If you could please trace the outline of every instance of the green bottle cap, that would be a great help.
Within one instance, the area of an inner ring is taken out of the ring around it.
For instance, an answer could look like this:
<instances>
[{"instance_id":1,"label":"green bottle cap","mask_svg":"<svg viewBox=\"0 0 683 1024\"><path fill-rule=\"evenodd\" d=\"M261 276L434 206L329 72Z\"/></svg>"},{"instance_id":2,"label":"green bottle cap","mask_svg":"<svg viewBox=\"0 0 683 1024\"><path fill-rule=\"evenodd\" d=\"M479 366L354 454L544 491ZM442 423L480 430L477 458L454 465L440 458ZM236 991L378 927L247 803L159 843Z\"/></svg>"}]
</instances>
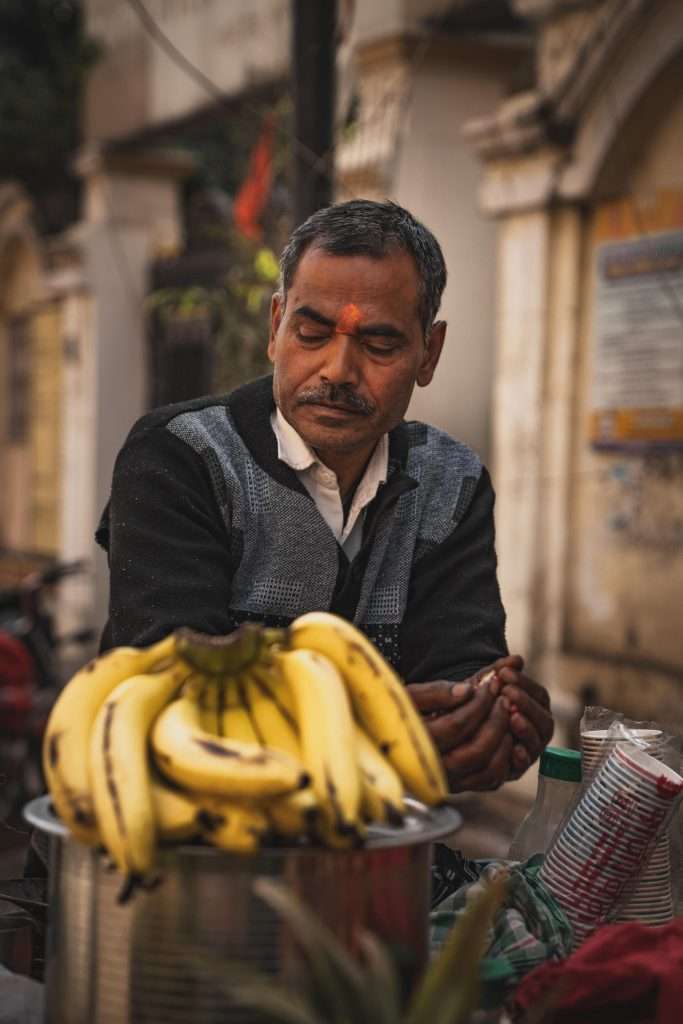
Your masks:
<instances>
[{"instance_id":1,"label":"green bottle cap","mask_svg":"<svg viewBox=\"0 0 683 1024\"><path fill-rule=\"evenodd\" d=\"M544 777L573 782L580 782L582 777L581 755L580 751L566 748L553 747L549 746L542 752L539 770Z\"/></svg>"}]
</instances>

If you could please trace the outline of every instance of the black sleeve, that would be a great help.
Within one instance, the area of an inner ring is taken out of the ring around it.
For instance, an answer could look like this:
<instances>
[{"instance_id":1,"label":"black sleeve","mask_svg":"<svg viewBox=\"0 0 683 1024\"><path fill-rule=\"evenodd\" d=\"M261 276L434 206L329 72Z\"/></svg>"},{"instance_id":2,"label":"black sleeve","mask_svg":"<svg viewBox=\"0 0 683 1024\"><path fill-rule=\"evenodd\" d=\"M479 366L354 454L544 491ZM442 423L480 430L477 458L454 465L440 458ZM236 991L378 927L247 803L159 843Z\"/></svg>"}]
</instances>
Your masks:
<instances>
[{"instance_id":1,"label":"black sleeve","mask_svg":"<svg viewBox=\"0 0 683 1024\"><path fill-rule=\"evenodd\" d=\"M115 466L108 512L97 536L108 551L110 571L110 617L102 642L102 648L124 645L143 646L156 641L181 624L219 635L231 629L228 614L232 574L231 570L229 536L214 493L207 467L191 448L165 428L156 427L131 437L120 453Z\"/></svg>"},{"instance_id":2,"label":"black sleeve","mask_svg":"<svg viewBox=\"0 0 683 1024\"><path fill-rule=\"evenodd\" d=\"M409 683L440 679L461 680L506 654L505 619L497 578L493 511L494 494L488 472L483 469L469 505L448 537L417 560L412 570L407 607L401 627L401 675Z\"/></svg>"}]
</instances>

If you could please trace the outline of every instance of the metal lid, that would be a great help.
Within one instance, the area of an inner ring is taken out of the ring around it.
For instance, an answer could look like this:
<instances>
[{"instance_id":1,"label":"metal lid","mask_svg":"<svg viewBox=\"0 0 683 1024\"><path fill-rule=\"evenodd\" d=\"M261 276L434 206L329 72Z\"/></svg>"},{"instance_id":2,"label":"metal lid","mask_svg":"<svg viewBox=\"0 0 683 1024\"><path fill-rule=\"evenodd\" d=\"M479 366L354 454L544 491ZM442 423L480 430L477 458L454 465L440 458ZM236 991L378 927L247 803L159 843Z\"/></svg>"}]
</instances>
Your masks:
<instances>
[{"instance_id":1,"label":"metal lid","mask_svg":"<svg viewBox=\"0 0 683 1024\"><path fill-rule=\"evenodd\" d=\"M582 777L581 752L573 749L548 746L543 752L541 756L539 771L544 777L573 782L580 782Z\"/></svg>"},{"instance_id":2,"label":"metal lid","mask_svg":"<svg viewBox=\"0 0 683 1024\"><path fill-rule=\"evenodd\" d=\"M360 850L371 850L432 842L443 838L455 832L461 827L463 820L459 811L449 805L430 808L413 799L405 798L407 813L401 826L395 826L375 824L368 826L366 839ZM24 807L23 814L28 823L45 833L62 838L69 838L68 829L55 814L49 794L35 799ZM210 846L182 846L183 851L203 855L216 856L222 852ZM282 853L289 855L299 849L311 849L311 845L298 847L282 847ZM280 848L269 848L268 853L278 853Z\"/></svg>"}]
</instances>

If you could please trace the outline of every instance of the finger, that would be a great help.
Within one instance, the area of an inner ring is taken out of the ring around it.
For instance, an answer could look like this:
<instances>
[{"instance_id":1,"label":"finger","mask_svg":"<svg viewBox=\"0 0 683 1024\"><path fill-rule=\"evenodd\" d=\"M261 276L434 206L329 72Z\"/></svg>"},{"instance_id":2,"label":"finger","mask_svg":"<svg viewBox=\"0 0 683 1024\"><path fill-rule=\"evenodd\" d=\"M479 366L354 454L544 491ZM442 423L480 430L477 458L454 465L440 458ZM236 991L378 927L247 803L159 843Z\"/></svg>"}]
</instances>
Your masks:
<instances>
[{"instance_id":1,"label":"finger","mask_svg":"<svg viewBox=\"0 0 683 1024\"><path fill-rule=\"evenodd\" d=\"M444 758L444 765L449 776L455 780L485 771L508 733L509 715L502 698L497 698L491 711L477 730L448 750ZM475 703L476 693L469 706Z\"/></svg>"},{"instance_id":2,"label":"finger","mask_svg":"<svg viewBox=\"0 0 683 1024\"><path fill-rule=\"evenodd\" d=\"M406 689L419 711L425 713L448 710L459 706L473 694L473 686L468 682L454 683L444 680L438 680L422 683L406 685Z\"/></svg>"},{"instance_id":3,"label":"finger","mask_svg":"<svg viewBox=\"0 0 683 1024\"><path fill-rule=\"evenodd\" d=\"M550 698L546 689L526 675L509 667L505 667L500 670L499 675L503 687L510 685L514 685L523 690L534 700L546 709L550 709Z\"/></svg>"},{"instance_id":4,"label":"finger","mask_svg":"<svg viewBox=\"0 0 683 1024\"><path fill-rule=\"evenodd\" d=\"M499 671L505 668L512 671L521 672L524 666L524 662L520 655L508 655L498 659L490 665L480 670L472 677L476 686L488 681L497 676Z\"/></svg>"},{"instance_id":5,"label":"finger","mask_svg":"<svg viewBox=\"0 0 683 1024\"><path fill-rule=\"evenodd\" d=\"M512 729L516 732L515 726L526 730L528 723L536 732L544 744L548 743L554 731L554 722L551 712L541 705L524 691L516 686L508 685L504 691L504 695L510 704ZM519 715L525 722L518 720Z\"/></svg>"},{"instance_id":6,"label":"finger","mask_svg":"<svg viewBox=\"0 0 683 1024\"><path fill-rule=\"evenodd\" d=\"M510 730L511 734L517 742L524 746L528 754L531 763L535 762L540 755L547 744L545 740L527 720L521 715L516 714L511 716L511 725Z\"/></svg>"},{"instance_id":7,"label":"finger","mask_svg":"<svg viewBox=\"0 0 683 1024\"><path fill-rule=\"evenodd\" d=\"M480 771L454 780L453 791L486 791L496 789L510 778L510 760L512 755L513 745L512 739L508 734L501 741L487 766Z\"/></svg>"},{"instance_id":8,"label":"finger","mask_svg":"<svg viewBox=\"0 0 683 1024\"><path fill-rule=\"evenodd\" d=\"M450 693L453 706L459 706L467 702L472 696L474 692L474 688L471 682L467 681L452 683Z\"/></svg>"},{"instance_id":9,"label":"finger","mask_svg":"<svg viewBox=\"0 0 683 1024\"><path fill-rule=\"evenodd\" d=\"M510 779L513 780L520 778L528 769L531 765L532 761L528 751L524 745L520 743L513 743L510 759Z\"/></svg>"},{"instance_id":10,"label":"finger","mask_svg":"<svg viewBox=\"0 0 683 1024\"><path fill-rule=\"evenodd\" d=\"M439 751L445 753L460 745L477 731L482 724L489 716L495 700L495 692L488 685L483 685L474 691L472 698L466 704L455 710L441 715L437 718L429 720L425 723Z\"/></svg>"}]
</instances>

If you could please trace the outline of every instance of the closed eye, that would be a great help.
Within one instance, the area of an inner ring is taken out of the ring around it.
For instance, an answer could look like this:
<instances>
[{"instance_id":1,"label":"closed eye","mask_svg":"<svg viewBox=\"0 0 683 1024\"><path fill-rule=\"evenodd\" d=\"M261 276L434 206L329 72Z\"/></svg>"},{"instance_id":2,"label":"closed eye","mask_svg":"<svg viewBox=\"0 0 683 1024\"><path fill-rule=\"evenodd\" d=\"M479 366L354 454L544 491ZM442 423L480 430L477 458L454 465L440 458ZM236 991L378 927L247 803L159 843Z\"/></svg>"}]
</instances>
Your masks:
<instances>
[{"instance_id":1,"label":"closed eye","mask_svg":"<svg viewBox=\"0 0 683 1024\"><path fill-rule=\"evenodd\" d=\"M296 335L300 340L313 342L327 339L329 336L329 331L325 330L320 327L312 327L303 325L296 328Z\"/></svg>"},{"instance_id":2,"label":"closed eye","mask_svg":"<svg viewBox=\"0 0 683 1024\"><path fill-rule=\"evenodd\" d=\"M394 340L389 340L384 343L372 341L364 338L363 343L365 350L373 356L378 357L387 357L393 355L401 346Z\"/></svg>"}]
</instances>

